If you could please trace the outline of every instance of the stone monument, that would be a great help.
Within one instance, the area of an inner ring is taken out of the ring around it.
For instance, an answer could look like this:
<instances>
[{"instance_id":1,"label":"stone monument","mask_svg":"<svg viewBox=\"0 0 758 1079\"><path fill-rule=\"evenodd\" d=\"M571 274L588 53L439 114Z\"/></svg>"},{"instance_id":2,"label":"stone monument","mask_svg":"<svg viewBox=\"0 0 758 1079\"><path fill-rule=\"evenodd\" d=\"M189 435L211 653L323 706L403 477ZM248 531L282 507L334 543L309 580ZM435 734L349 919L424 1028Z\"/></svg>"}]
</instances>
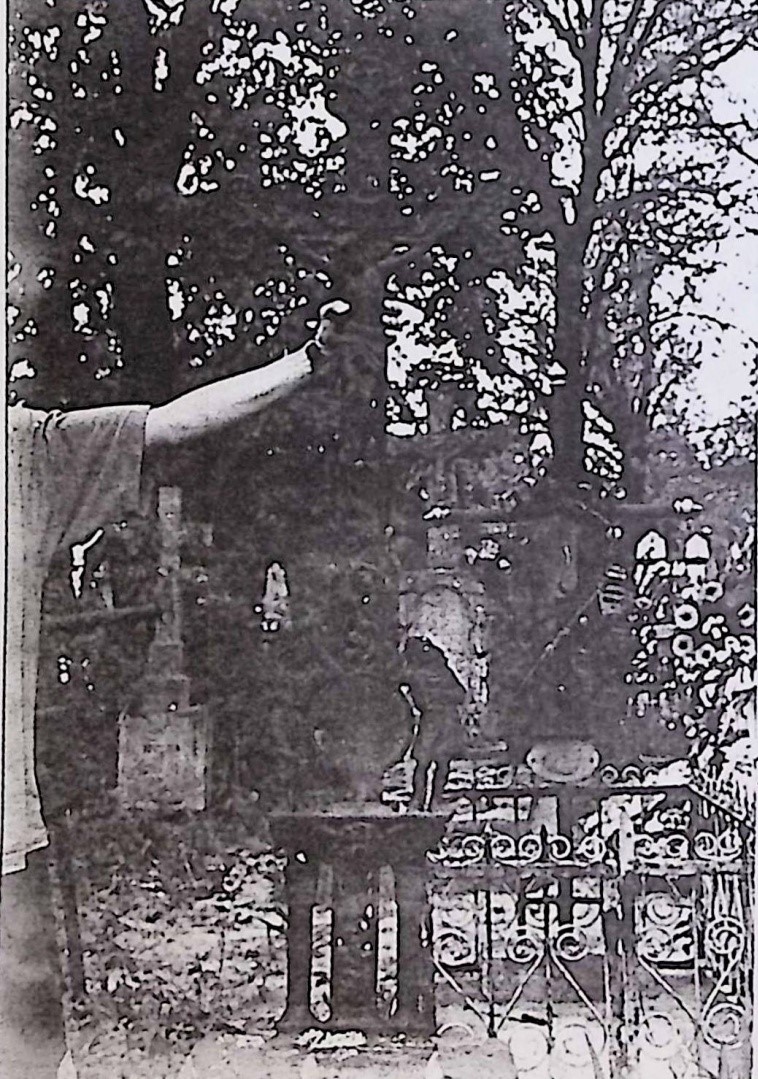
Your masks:
<instances>
[{"instance_id":1,"label":"stone monument","mask_svg":"<svg viewBox=\"0 0 758 1079\"><path fill-rule=\"evenodd\" d=\"M173 487L159 488L157 509L160 544L157 597L160 613L149 650L146 670L135 714L124 714L119 718L118 791L121 804L129 808L200 811L207 807L210 742L210 724L205 708L190 703L190 677L185 673L180 582L182 529L181 518L181 490Z\"/></svg>"}]
</instances>

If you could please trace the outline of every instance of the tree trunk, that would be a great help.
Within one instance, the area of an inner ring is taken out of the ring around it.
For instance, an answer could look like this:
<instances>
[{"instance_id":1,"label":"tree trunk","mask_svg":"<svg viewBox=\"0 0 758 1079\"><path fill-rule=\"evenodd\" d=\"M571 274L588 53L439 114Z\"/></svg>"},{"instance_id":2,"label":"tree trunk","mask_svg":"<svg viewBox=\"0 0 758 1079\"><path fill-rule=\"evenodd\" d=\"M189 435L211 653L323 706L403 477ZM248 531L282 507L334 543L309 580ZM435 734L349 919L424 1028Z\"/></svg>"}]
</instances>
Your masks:
<instances>
[{"instance_id":1,"label":"tree trunk","mask_svg":"<svg viewBox=\"0 0 758 1079\"><path fill-rule=\"evenodd\" d=\"M582 403L585 394L584 319L582 308L584 281L583 268L584 238L583 231L577 228L567 230L563 237L556 237L556 323L554 341L554 356L567 370L565 385L558 389L550 406L550 427L554 453L551 475L566 496L576 492L577 485L585 478Z\"/></svg>"},{"instance_id":2,"label":"tree trunk","mask_svg":"<svg viewBox=\"0 0 758 1079\"><path fill-rule=\"evenodd\" d=\"M203 41L209 32L207 11L189 5L181 24L167 33L151 37L146 14L141 11L138 18L119 4L110 4L109 15L125 68L124 108L130 122L126 135L125 163L131 176L114 186L114 220L124 222L125 231L138 239L134 249L126 252L117 280L116 313L123 342L125 366L134 366L135 378L130 380L132 397L154 404L167 400L176 390L177 339L166 302L166 256L188 230L190 203L176 191L175 181L191 131L190 118L195 87L194 77ZM154 57L158 48L166 49L170 74L159 92L154 87ZM144 222L137 232L128 224L136 217Z\"/></svg>"}]
</instances>

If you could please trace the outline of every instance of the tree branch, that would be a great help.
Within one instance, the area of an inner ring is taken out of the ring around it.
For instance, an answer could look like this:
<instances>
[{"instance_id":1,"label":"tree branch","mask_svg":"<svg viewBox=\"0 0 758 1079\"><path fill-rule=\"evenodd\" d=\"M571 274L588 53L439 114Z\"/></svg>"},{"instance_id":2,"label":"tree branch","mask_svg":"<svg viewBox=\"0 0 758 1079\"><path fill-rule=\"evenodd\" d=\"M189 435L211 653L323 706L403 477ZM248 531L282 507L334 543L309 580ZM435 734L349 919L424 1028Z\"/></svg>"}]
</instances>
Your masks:
<instances>
[{"instance_id":1,"label":"tree branch","mask_svg":"<svg viewBox=\"0 0 758 1079\"><path fill-rule=\"evenodd\" d=\"M587 109L590 105L593 115L597 116L598 86L598 74L600 51L602 39L602 25L603 5L596 2L593 6L592 18L589 25L581 63L585 94L585 130L589 136L591 126L589 122L590 117L587 113Z\"/></svg>"},{"instance_id":2,"label":"tree branch","mask_svg":"<svg viewBox=\"0 0 758 1079\"><path fill-rule=\"evenodd\" d=\"M651 392L645 411L645 416L650 420L660 413L662 403L671 388L681 379L681 375L678 373L673 375L662 385L655 388L658 392L655 401L653 401Z\"/></svg>"},{"instance_id":3,"label":"tree branch","mask_svg":"<svg viewBox=\"0 0 758 1079\"><path fill-rule=\"evenodd\" d=\"M599 584L589 596L571 616L565 624L561 626L554 636L543 648L532 666L514 691L514 695L520 693L526 686L545 660L549 658L555 651L560 642L572 632L578 623L579 619L590 607L595 600L599 598L602 592L603 585Z\"/></svg>"},{"instance_id":4,"label":"tree branch","mask_svg":"<svg viewBox=\"0 0 758 1079\"><path fill-rule=\"evenodd\" d=\"M715 124L713 129L719 138L721 138L729 149L738 154L744 158L753 165L758 166L758 156L754 155L738 144L734 137L727 134L723 127Z\"/></svg>"},{"instance_id":5,"label":"tree branch","mask_svg":"<svg viewBox=\"0 0 758 1079\"><path fill-rule=\"evenodd\" d=\"M758 26L755 22L745 25L745 19L729 20L729 29L743 28L740 40L717 58L703 56L708 46L723 42L724 30L692 46L686 55L689 60L694 55L700 56L700 63L694 66L681 67L681 58L671 58L668 64L660 64L624 93L624 71L628 72L639 59L645 44L649 44L653 32L666 10L676 0L658 0L638 35L634 35L633 22L640 17L645 0L635 0L623 33L626 40L617 50L606 96L606 104L611 107L611 123L628 109L630 99L655 85L665 83L677 83L712 69L730 58L750 41Z\"/></svg>"},{"instance_id":6,"label":"tree branch","mask_svg":"<svg viewBox=\"0 0 758 1079\"><path fill-rule=\"evenodd\" d=\"M622 30L619 34L617 40L616 54L613 60L609 76L604 105L604 111L608 111L619 99L624 82L623 69L628 69L629 65L625 60L630 43L633 39L633 33L634 27L641 14L646 0L634 0Z\"/></svg>"},{"instance_id":7,"label":"tree branch","mask_svg":"<svg viewBox=\"0 0 758 1079\"><path fill-rule=\"evenodd\" d=\"M676 0L657 0L650 15L646 20L638 35L634 35L633 28L627 24L627 29L632 42L632 47L629 57L629 65L633 64L639 57L643 48L649 41L652 33L664 12ZM644 5L644 0L637 5L638 9L635 21L639 16Z\"/></svg>"},{"instance_id":8,"label":"tree branch","mask_svg":"<svg viewBox=\"0 0 758 1079\"><path fill-rule=\"evenodd\" d=\"M560 41L566 44L572 56L577 63L581 63L579 43L576 34L571 26L565 26L554 12L547 7L547 0L530 0L531 4L549 25Z\"/></svg>"},{"instance_id":9,"label":"tree branch","mask_svg":"<svg viewBox=\"0 0 758 1079\"><path fill-rule=\"evenodd\" d=\"M619 198L605 198L598 205L600 213L617 212L636 207L642 202L652 200L660 203L675 193L655 188L640 190L634 190L627 195Z\"/></svg>"},{"instance_id":10,"label":"tree branch","mask_svg":"<svg viewBox=\"0 0 758 1079\"><path fill-rule=\"evenodd\" d=\"M715 56L704 56L706 48L715 41L711 38L694 46L688 55L690 62L695 55L701 58L696 62L691 62L685 67L681 66L681 62L677 57L671 64L660 64L629 89L629 97L637 96L656 86L662 87L674 85L691 78L697 78L707 71L711 71L735 56L746 46L758 29L754 26L745 36Z\"/></svg>"},{"instance_id":11,"label":"tree branch","mask_svg":"<svg viewBox=\"0 0 758 1079\"><path fill-rule=\"evenodd\" d=\"M758 340L739 327L733 324L720 319L716 316L703 312L673 312L673 313L648 319L651 327L686 319L693 319L710 323L724 332L736 332L752 343L758 344Z\"/></svg>"}]
</instances>

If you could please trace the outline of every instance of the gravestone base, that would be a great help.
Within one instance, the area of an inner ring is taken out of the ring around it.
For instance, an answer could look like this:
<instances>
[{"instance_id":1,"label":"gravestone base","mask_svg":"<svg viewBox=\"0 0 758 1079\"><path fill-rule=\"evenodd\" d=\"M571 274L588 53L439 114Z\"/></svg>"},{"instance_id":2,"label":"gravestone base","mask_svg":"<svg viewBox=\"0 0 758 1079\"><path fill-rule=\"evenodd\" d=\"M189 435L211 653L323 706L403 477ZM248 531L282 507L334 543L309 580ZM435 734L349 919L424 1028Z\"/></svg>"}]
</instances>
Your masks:
<instances>
[{"instance_id":1,"label":"gravestone base","mask_svg":"<svg viewBox=\"0 0 758 1079\"><path fill-rule=\"evenodd\" d=\"M208 772L211 738L210 723L206 712L201 706L192 706L179 710L142 716L121 716L119 723L119 760L118 791L120 803L126 808L149 810L179 810L202 811L208 806Z\"/></svg>"}]
</instances>

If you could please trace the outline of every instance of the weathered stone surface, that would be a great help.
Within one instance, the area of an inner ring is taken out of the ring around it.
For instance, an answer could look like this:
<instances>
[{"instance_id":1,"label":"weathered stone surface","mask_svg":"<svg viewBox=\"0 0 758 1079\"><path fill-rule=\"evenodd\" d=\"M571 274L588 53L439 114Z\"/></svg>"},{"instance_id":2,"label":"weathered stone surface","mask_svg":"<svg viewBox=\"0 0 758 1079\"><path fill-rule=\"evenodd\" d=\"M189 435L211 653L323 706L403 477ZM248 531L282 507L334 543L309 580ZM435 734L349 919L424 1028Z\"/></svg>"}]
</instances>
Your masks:
<instances>
[{"instance_id":1,"label":"weathered stone surface","mask_svg":"<svg viewBox=\"0 0 758 1079\"><path fill-rule=\"evenodd\" d=\"M428 814L399 816L375 806L362 811L354 806L321 814L280 815L272 820L272 835L290 853L285 875L286 897L289 909L287 1008L277 1027L280 1031L300 1032L315 1024L309 1001L311 960L313 949L310 917L321 863L333 866L334 882L331 903L334 914L332 945L331 1014L322 1027L336 1031L359 1029L371 1035L395 1031L429 1037L434 1031L434 972L429 948L422 944L422 929L428 922L430 910L426 884L425 852L439 840L446 819ZM378 912L383 869L392 866L397 927L396 933L397 1011L391 1018L382 1010L376 989L380 974Z\"/></svg>"},{"instance_id":2,"label":"weathered stone surface","mask_svg":"<svg viewBox=\"0 0 758 1079\"><path fill-rule=\"evenodd\" d=\"M210 743L208 716L200 706L180 711L158 713L146 716L121 716L119 722L119 796L123 805L138 808L179 808L198 811L206 808L208 763Z\"/></svg>"},{"instance_id":3,"label":"weathered stone surface","mask_svg":"<svg viewBox=\"0 0 758 1079\"><path fill-rule=\"evenodd\" d=\"M147 666L140 690L140 704L135 715L121 715L119 724L118 787L122 805L141 808L177 808L202 811L207 805L207 782L211 736L209 717L202 708L190 705L190 680L184 669L180 575L181 566L180 547L182 534L180 489L164 487L159 490L157 511L160 546L157 597L162 608L149 650Z\"/></svg>"}]
</instances>

